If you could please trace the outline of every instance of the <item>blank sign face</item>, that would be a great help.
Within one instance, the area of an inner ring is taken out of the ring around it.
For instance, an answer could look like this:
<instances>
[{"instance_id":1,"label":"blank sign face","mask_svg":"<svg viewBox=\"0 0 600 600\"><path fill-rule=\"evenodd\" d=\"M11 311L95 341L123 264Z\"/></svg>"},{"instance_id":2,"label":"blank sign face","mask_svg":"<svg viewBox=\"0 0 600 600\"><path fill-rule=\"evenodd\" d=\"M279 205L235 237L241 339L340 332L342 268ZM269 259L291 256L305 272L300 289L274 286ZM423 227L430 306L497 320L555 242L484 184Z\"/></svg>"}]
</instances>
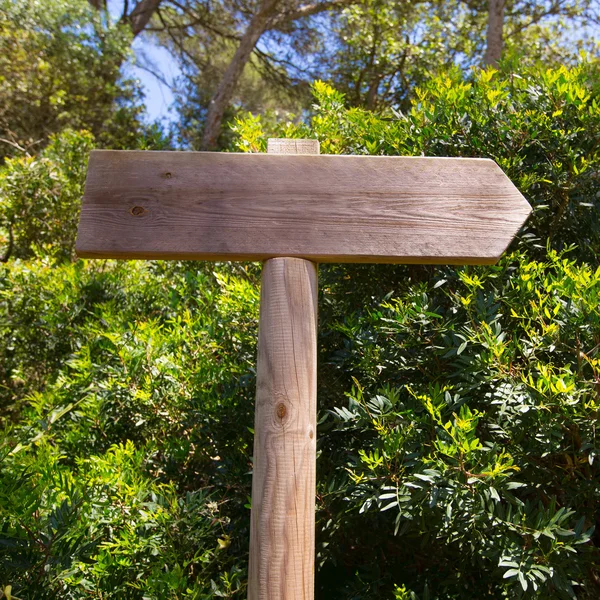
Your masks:
<instances>
[{"instance_id":1,"label":"blank sign face","mask_svg":"<svg viewBox=\"0 0 600 600\"><path fill-rule=\"evenodd\" d=\"M90 258L188 259L207 260L263 260L279 256L300 257L319 262L340 262L486 264L497 262L532 210L527 202L494 161L486 159L212 153L129 151L93 151L90 159L76 249L79 256Z\"/></svg>"}]
</instances>

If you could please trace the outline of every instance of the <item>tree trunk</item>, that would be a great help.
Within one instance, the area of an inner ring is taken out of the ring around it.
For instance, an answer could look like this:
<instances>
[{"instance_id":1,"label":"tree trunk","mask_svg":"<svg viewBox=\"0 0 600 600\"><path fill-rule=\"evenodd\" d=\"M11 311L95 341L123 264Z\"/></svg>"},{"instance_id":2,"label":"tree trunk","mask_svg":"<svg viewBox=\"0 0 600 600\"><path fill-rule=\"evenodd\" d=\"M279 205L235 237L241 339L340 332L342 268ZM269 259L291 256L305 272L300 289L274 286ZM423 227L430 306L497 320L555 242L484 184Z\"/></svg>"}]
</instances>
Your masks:
<instances>
[{"instance_id":1,"label":"tree trunk","mask_svg":"<svg viewBox=\"0 0 600 600\"><path fill-rule=\"evenodd\" d=\"M161 0L140 0L132 11L129 16L129 20L132 32L135 37L144 30L150 20L150 19L160 4Z\"/></svg>"},{"instance_id":2,"label":"tree trunk","mask_svg":"<svg viewBox=\"0 0 600 600\"><path fill-rule=\"evenodd\" d=\"M366 108L371 111L375 110L377 103L379 87L381 79L381 76L377 74L378 75L374 75L369 87L366 100Z\"/></svg>"},{"instance_id":3,"label":"tree trunk","mask_svg":"<svg viewBox=\"0 0 600 600\"><path fill-rule=\"evenodd\" d=\"M503 46L503 28L505 0L489 0L488 5L489 9L487 33L486 39L487 45L484 60L484 66L490 66L497 67L501 57Z\"/></svg>"},{"instance_id":4,"label":"tree trunk","mask_svg":"<svg viewBox=\"0 0 600 600\"><path fill-rule=\"evenodd\" d=\"M220 132L223 115L233 95L235 88L252 53L259 39L266 30L280 0L265 0L259 10L251 20L229 65L219 84L216 92L210 101L201 146L201 150L210 150L215 148Z\"/></svg>"},{"instance_id":5,"label":"tree trunk","mask_svg":"<svg viewBox=\"0 0 600 600\"><path fill-rule=\"evenodd\" d=\"M161 0L139 0L133 9L129 14L124 13L122 17L121 21L129 24L134 37L140 34L145 28L149 22L152 16L160 4ZM97 10L106 9L106 0L88 0L89 4ZM126 4L124 10L128 9Z\"/></svg>"}]
</instances>

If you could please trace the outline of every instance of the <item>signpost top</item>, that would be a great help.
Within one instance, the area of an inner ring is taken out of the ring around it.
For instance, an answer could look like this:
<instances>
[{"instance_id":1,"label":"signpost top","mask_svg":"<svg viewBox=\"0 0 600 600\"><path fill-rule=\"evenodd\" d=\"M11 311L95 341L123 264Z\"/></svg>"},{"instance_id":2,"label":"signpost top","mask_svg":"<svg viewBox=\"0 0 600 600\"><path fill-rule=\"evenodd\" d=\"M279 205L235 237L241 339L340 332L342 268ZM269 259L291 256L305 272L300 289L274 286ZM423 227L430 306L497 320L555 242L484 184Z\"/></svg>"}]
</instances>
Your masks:
<instances>
[{"instance_id":1,"label":"signpost top","mask_svg":"<svg viewBox=\"0 0 600 600\"><path fill-rule=\"evenodd\" d=\"M493 160L485 159L321 155L122 151L94 151L91 155L76 250L80 257L95 258L193 259L202 260L263 260L279 256L299 257L318 262L355 262L456 264L492 264L498 260L531 211L529 204ZM286 140L286 152L295 151Z\"/></svg>"}]
</instances>

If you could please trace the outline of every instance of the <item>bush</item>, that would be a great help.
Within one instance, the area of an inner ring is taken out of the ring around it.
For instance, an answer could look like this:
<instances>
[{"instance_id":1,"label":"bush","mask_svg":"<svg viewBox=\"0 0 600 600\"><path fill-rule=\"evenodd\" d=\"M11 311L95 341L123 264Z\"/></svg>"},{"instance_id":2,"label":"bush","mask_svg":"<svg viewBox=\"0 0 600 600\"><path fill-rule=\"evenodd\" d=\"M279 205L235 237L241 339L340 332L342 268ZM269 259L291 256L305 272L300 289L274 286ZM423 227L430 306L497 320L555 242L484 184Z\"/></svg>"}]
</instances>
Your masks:
<instances>
[{"instance_id":1,"label":"bush","mask_svg":"<svg viewBox=\"0 0 600 600\"><path fill-rule=\"evenodd\" d=\"M47 258L13 262L0 273L4 314L9 321L2 331L3 350L9 355L3 375L4 415L13 415L13 423L4 431L0 475L0 580L19 597L52 598L83 598L95 593L108 597L162 598L181 593L188 598L230 597L240 585L239 576L249 532L248 503L253 394L251 365L254 358L258 297L256 281L251 270L232 276L228 267L199 269L193 264L176 264L76 262L51 267Z\"/></svg>"},{"instance_id":2,"label":"bush","mask_svg":"<svg viewBox=\"0 0 600 600\"><path fill-rule=\"evenodd\" d=\"M106 145L113 147L127 147L135 143L141 124L142 103L139 85L133 80L120 77L120 67L130 54L131 33L126 26L113 25L86 0L0 0L0 139L0 165L5 157L37 152L46 145L50 135L58 133L66 128L89 130Z\"/></svg>"},{"instance_id":3,"label":"bush","mask_svg":"<svg viewBox=\"0 0 600 600\"><path fill-rule=\"evenodd\" d=\"M371 299L369 307L330 320L329 330L338 331L337 340L327 351L342 347L331 369L355 377L345 407L334 398L329 406L330 418L321 437L320 477L323 557L347 570L364 570L379 586L390 580L406 586L423 597L446 598L489 597L571 597L573 581L584 582L597 554L591 541L598 499L598 442L595 431L599 401L597 392L600 321L600 272L551 252L545 262L529 261L526 255L514 252L495 267L446 269L427 281L396 282ZM333 298L342 290L331 290Z\"/></svg>"},{"instance_id":4,"label":"bush","mask_svg":"<svg viewBox=\"0 0 600 600\"><path fill-rule=\"evenodd\" d=\"M319 137L324 152L491 156L501 164L535 208L534 216L508 254L494 267L324 265L320 267L319 410L317 525L317 597L424 599L598 597L598 535L595 530L600 489L596 427L600 405L600 269L592 262L598 251L598 108L595 67L585 63L577 68L505 75L485 70L464 81L454 71L423 88L408 115L379 115L344 107L342 97L325 84L315 84L318 105L309 125L283 123L267 133L258 117L237 122L240 149L262 150L268 134ZM61 262L53 249L6 262L0 269L1 408L6 419L0 450L0 583L21 598L241 598L245 596L259 269L254 265L93 261ZM23 191L32 182L22 175Z\"/></svg>"},{"instance_id":5,"label":"bush","mask_svg":"<svg viewBox=\"0 0 600 600\"><path fill-rule=\"evenodd\" d=\"M0 261L5 262L11 257L28 258L37 255L52 255L58 259L75 258L74 249L89 152L95 145L94 137L88 132L66 129L59 134L50 136L47 147L36 156L8 158L0 173ZM137 132L136 142L133 149L167 150L170 142L159 127L150 126Z\"/></svg>"},{"instance_id":6,"label":"bush","mask_svg":"<svg viewBox=\"0 0 600 600\"><path fill-rule=\"evenodd\" d=\"M4 229L4 262L12 256L22 258L30 257L37 252L50 252L59 257L73 258L81 198L83 193L88 154L93 145L93 137L88 133L67 130L58 136L52 136L48 147L37 157L8 158L0 174L0 232Z\"/></svg>"}]
</instances>

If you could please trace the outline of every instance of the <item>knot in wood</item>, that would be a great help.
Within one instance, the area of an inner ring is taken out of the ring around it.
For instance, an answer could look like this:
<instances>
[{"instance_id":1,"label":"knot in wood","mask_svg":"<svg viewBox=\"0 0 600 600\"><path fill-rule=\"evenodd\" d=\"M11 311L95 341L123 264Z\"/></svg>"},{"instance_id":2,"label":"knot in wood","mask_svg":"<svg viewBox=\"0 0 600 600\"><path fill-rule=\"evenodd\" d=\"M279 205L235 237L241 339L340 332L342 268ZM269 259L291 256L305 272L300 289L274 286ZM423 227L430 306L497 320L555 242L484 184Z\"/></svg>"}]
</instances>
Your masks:
<instances>
[{"instance_id":1,"label":"knot in wood","mask_svg":"<svg viewBox=\"0 0 600 600\"><path fill-rule=\"evenodd\" d=\"M283 419L286 415L287 411L286 407L284 403L280 402L277 406L276 412L279 419Z\"/></svg>"},{"instance_id":2,"label":"knot in wood","mask_svg":"<svg viewBox=\"0 0 600 600\"><path fill-rule=\"evenodd\" d=\"M170 179L172 177L172 173L170 172L166 172L165 174L165 178Z\"/></svg>"},{"instance_id":3,"label":"knot in wood","mask_svg":"<svg viewBox=\"0 0 600 600\"><path fill-rule=\"evenodd\" d=\"M140 216L146 213L148 211L143 207L139 206L135 206L130 209L130 213L134 216Z\"/></svg>"}]
</instances>

